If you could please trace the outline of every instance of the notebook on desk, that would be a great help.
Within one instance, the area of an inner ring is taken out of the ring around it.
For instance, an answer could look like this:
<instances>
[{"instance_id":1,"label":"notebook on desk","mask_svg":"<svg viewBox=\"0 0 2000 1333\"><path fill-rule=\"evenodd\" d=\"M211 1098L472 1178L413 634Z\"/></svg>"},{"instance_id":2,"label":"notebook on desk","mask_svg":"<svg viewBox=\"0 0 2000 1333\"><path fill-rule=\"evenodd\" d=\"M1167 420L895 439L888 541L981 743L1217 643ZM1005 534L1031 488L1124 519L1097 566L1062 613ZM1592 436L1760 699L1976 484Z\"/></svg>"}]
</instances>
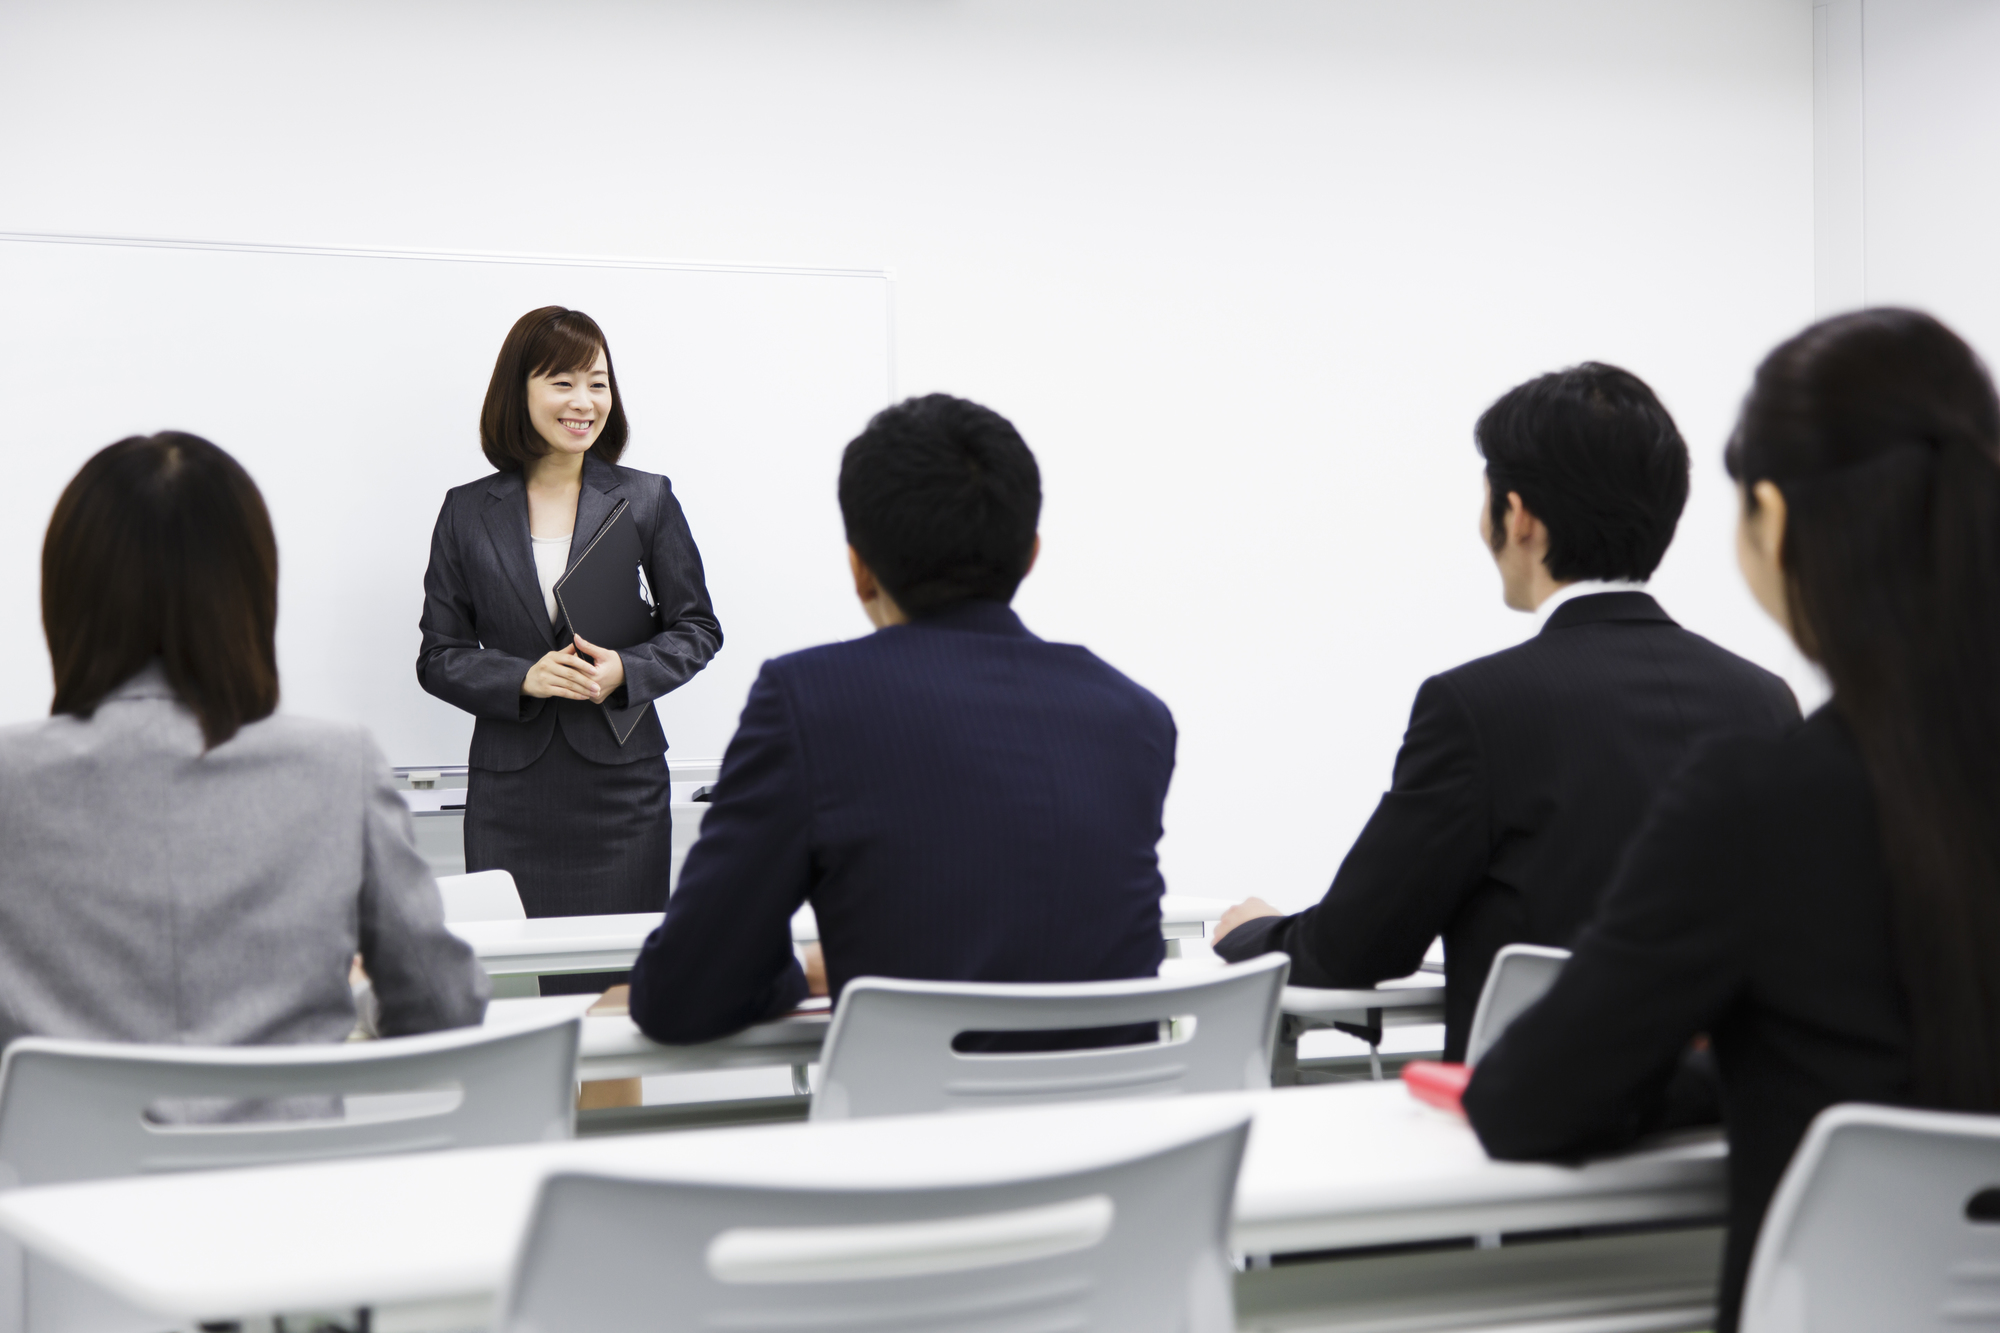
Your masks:
<instances>
[{"instance_id":1,"label":"notebook on desk","mask_svg":"<svg viewBox=\"0 0 2000 1333\"><path fill-rule=\"evenodd\" d=\"M621 499L585 548L553 586L563 625L558 641L567 639L572 633L597 646L613 650L629 648L649 640L657 631L657 619L643 567L643 546L630 512L630 501ZM616 708L608 700L600 704L620 746L626 742L651 702Z\"/></svg>"}]
</instances>

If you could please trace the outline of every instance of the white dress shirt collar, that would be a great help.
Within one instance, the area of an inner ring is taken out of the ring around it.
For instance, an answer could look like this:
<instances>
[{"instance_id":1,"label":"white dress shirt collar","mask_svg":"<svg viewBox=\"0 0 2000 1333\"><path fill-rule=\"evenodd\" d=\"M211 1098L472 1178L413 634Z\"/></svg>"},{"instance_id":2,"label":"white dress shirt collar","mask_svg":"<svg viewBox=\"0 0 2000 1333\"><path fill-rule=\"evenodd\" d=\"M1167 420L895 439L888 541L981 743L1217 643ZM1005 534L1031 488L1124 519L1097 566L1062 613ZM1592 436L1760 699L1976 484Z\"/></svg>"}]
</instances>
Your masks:
<instances>
[{"instance_id":1,"label":"white dress shirt collar","mask_svg":"<svg viewBox=\"0 0 2000 1333\"><path fill-rule=\"evenodd\" d=\"M1620 582L1593 580L1584 580L1565 585L1545 600L1535 611L1537 634L1546 627L1549 620L1559 607L1580 597L1617 592L1646 592L1646 582Z\"/></svg>"}]
</instances>

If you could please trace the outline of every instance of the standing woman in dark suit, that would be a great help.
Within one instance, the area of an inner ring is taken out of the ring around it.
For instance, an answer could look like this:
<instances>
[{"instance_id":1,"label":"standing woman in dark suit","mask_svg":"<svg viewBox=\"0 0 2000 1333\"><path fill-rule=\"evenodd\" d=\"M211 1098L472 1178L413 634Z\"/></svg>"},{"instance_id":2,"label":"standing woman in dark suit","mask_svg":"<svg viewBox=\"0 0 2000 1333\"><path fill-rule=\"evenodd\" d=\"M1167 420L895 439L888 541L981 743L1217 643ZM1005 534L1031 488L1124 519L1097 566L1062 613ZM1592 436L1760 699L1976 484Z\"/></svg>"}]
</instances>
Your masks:
<instances>
[{"instance_id":1,"label":"standing woman in dark suit","mask_svg":"<svg viewBox=\"0 0 2000 1333\"><path fill-rule=\"evenodd\" d=\"M2000 401L1972 349L1932 317L1886 308L1822 321L1775 350L1760 367L1725 458L1741 490L1739 561L1756 600L1828 674L1833 699L1786 735L1722 740L1696 756L1662 792L1558 982L1483 1058L1465 1094L1465 1108L1486 1149L1498 1158L1571 1158L1620 1148L1657 1123L1679 1055L1698 1034L1709 1034L1721 1076L1730 1144L1731 1206L1717 1331L1733 1330L1756 1234L1777 1184L1812 1118L1833 1103L1860 1101L1978 1112L2000 1111L2000 638Z\"/></svg>"},{"instance_id":2,"label":"standing woman in dark suit","mask_svg":"<svg viewBox=\"0 0 2000 1333\"><path fill-rule=\"evenodd\" d=\"M465 839L467 870L504 869L513 874L529 917L658 912L667 896L672 840L667 745L656 711L649 708L621 745L601 705L647 704L687 682L716 654L723 638L706 590L701 559L667 477L618 466L628 426L603 333L584 313L548 306L521 317L503 343L480 415L481 447L496 473L449 491L436 525L426 578L417 673L424 690L474 715ZM621 500L627 500L645 552L643 570L656 606L656 634L642 644L613 651L568 634L559 642L554 584ZM623 979L622 973L543 979L544 993L596 991Z\"/></svg>"}]
</instances>

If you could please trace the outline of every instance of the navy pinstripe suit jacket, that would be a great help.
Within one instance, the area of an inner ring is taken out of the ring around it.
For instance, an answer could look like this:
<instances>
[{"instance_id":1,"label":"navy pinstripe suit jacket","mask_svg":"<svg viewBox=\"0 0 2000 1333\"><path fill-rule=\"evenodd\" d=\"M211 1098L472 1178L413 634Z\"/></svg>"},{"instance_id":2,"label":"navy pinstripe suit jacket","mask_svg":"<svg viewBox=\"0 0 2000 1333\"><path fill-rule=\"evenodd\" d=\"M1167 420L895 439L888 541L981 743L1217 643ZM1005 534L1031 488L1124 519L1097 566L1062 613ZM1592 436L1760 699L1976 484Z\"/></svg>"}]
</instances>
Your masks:
<instances>
[{"instance_id":1,"label":"navy pinstripe suit jacket","mask_svg":"<svg viewBox=\"0 0 2000 1333\"><path fill-rule=\"evenodd\" d=\"M1083 648L1040 641L1004 604L972 601L910 624L766 662L728 748L700 841L690 852L663 924L647 941L632 972L632 1017L655 1040L688 1044L724 1035L797 1004L805 989L791 951L788 920L803 901L815 906L833 992L858 975L973 981L1092 981L1154 975L1161 959L1159 841L1177 734L1164 703Z\"/></svg>"}]
</instances>

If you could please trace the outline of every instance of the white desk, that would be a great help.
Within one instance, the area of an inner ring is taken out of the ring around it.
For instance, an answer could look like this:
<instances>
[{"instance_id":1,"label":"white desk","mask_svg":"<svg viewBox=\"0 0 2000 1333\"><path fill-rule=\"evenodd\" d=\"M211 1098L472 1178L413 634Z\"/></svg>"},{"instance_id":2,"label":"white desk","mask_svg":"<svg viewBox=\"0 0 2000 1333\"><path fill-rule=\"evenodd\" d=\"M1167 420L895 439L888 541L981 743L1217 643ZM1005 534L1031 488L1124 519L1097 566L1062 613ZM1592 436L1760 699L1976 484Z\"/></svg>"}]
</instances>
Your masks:
<instances>
[{"instance_id":1,"label":"white desk","mask_svg":"<svg viewBox=\"0 0 2000 1333\"><path fill-rule=\"evenodd\" d=\"M827 1013L797 1014L755 1026L717 1041L688 1046L664 1046L644 1036L628 1016L585 1017L579 1056L579 1079L597 1080L756 1067L801 1067L817 1061L831 1018ZM1435 1021L1443 984L1422 975L1387 984L1382 990L1334 991L1286 988L1284 1000L1288 1032L1294 1015L1313 1027L1337 1021L1365 1022L1368 1009L1412 1015L1414 1021ZM499 998L490 1003L485 1025L497 1027L563 1014L581 1014L596 1000L594 996L556 996L543 998ZM1220 960L1168 960L1162 974L1183 975ZM1273 1079L1282 1083L1296 1081L1281 1077L1287 1052L1282 1039ZM1296 1066L1296 1034L1289 1036L1291 1059ZM519 925L525 923L473 923L481 925Z\"/></svg>"},{"instance_id":2,"label":"white desk","mask_svg":"<svg viewBox=\"0 0 2000 1333\"><path fill-rule=\"evenodd\" d=\"M585 1081L744 1068L783 1066L801 1067L818 1061L830 1022L830 1012L788 1015L712 1042L688 1046L669 1046L650 1041L627 1016L584 1017L579 1052L578 1079ZM597 998L588 995L496 1000L490 1003L484 1026L493 1030L561 1015L582 1014Z\"/></svg>"},{"instance_id":3,"label":"white desk","mask_svg":"<svg viewBox=\"0 0 2000 1333\"><path fill-rule=\"evenodd\" d=\"M438 876L464 873L463 825L468 797L467 768L460 766L398 768L398 776L457 785L435 785L420 789L402 789L398 792L412 813L418 848ZM677 882L680 868L690 847L698 837L702 821L710 806L691 799L703 787L717 780L718 763L669 759L671 780L670 803L673 831L669 870L669 888Z\"/></svg>"},{"instance_id":4,"label":"white desk","mask_svg":"<svg viewBox=\"0 0 2000 1333\"><path fill-rule=\"evenodd\" d=\"M1385 982L1373 989L1329 989L1289 986L1284 989L1281 1005L1283 1012L1309 1027L1325 1026L1337 1022L1365 1023L1371 1012L1415 1022L1441 1022L1446 982L1440 974L1423 972Z\"/></svg>"},{"instance_id":5,"label":"white desk","mask_svg":"<svg viewBox=\"0 0 2000 1333\"><path fill-rule=\"evenodd\" d=\"M1443 1022L1445 982L1440 974L1422 971L1407 977L1389 981L1374 989L1328 989L1286 986L1280 1005L1284 1015L1273 1060L1273 1083L1282 1087L1300 1082L1299 1040L1306 1031L1334 1026L1368 1043L1374 1078L1383 1078L1379 1047L1385 1027Z\"/></svg>"},{"instance_id":6,"label":"white desk","mask_svg":"<svg viewBox=\"0 0 2000 1333\"><path fill-rule=\"evenodd\" d=\"M990 1180L1083 1164L1101 1152L1133 1150L1241 1108L1256 1119L1237 1194L1233 1244L1242 1253L1297 1252L1559 1228L1695 1221L1719 1216L1725 1204L1724 1149L1711 1138L1574 1168L1489 1162L1464 1123L1415 1103L1397 1082L941 1116L716 1130L85 1183L0 1193L0 1230L166 1320L218 1319L285 1311L375 1307L383 1324L411 1330L472 1328L491 1311L542 1176L556 1168L597 1169L691 1180L828 1186L941 1184ZM1697 1328L1713 1279L1713 1232L1616 1239L1642 1255L1625 1285L1610 1282L1601 1250L1565 1312L1681 1310L1683 1319L1620 1325L1629 1329ZM1250 1273L1239 1290L1255 1325L1277 1303L1336 1309L1373 1269L1353 1260L1269 1270L1278 1288ZM1491 1253L1514 1265L1510 1301L1522 1297L1521 1264L1547 1268L1562 1241L1490 1252L1454 1250L1448 1264ZM1430 1302L1498 1301L1492 1292L1467 1296L1431 1279L1393 1282L1392 1300ZM1330 1272L1300 1295L1300 1270Z\"/></svg>"},{"instance_id":7,"label":"white desk","mask_svg":"<svg viewBox=\"0 0 2000 1333\"><path fill-rule=\"evenodd\" d=\"M646 913L451 923L449 928L472 947L489 976L518 977L621 970L630 967L646 937L661 923L662 913ZM1230 905L1225 900L1168 895L1162 899L1162 935L1170 940L1199 939ZM808 906L792 919L792 934L795 945L818 940L818 926Z\"/></svg>"},{"instance_id":8,"label":"white desk","mask_svg":"<svg viewBox=\"0 0 2000 1333\"><path fill-rule=\"evenodd\" d=\"M468 800L468 788L464 786L434 786L422 789L399 789L397 794L402 798L414 816L462 816ZM678 810L684 806L696 806L694 822L698 825L700 814L705 813L705 803L695 803L692 798L702 787L712 785L712 779L708 781L670 781L670 803ZM440 774L447 772L462 776L465 769L440 770Z\"/></svg>"}]
</instances>

